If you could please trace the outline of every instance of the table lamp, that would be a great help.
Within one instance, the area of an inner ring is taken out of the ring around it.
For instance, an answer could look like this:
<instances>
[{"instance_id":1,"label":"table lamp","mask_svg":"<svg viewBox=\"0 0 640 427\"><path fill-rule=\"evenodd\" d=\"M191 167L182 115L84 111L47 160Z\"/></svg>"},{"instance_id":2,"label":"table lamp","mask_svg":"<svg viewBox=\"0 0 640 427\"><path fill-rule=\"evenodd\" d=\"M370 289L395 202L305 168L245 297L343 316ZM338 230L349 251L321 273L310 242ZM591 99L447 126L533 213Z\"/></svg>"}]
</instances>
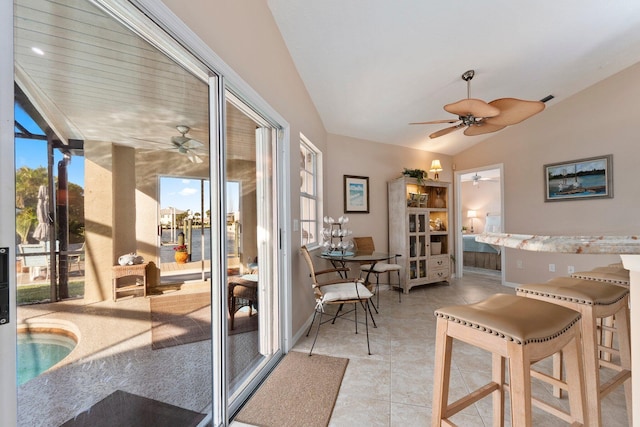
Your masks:
<instances>
[{"instance_id":1,"label":"table lamp","mask_svg":"<svg viewBox=\"0 0 640 427\"><path fill-rule=\"evenodd\" d=\"M467 212L467 216L470 220L470 232L473 233L474 233L474 218L478 217L477 216L477 212L474 210L468 210Z\"/></svg>"},{"instance_id":2,"label":"table lamp","mask_svg":"<svg viewBox=\"0 0 640 427\"><path fill-rule=\"evenodd\" d=\"M443 170L439 160L437 159L433 160L431 164L430 171L434 173L434 180L438 182L439 177L438 172L439 172Z\"/></svg>"}]
</instances>

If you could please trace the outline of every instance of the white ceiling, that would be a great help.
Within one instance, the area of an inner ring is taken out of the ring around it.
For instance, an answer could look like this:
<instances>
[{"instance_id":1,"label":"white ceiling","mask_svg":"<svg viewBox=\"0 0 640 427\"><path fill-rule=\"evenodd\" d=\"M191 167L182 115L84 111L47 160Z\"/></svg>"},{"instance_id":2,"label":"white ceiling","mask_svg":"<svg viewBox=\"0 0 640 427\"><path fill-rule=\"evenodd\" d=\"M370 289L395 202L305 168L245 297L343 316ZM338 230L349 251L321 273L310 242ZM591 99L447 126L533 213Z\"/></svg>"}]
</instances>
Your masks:
<instances>
[{"instance_id":1,"label":"white ceiling","mask_svg":"<svg viewBox=\"0 0 640 427\"><path fill-rule=\"evenodd\" d=\"M551 94L556 98L547 103L547 108L640 60L640 0L555 0L531 1L486 0L479 2L420 0L266 0L296 65L328 132L363 139L453 155L492 135L468 137L460 131L435 139L429 139L427 135L448 125L432 125L408 126L409 122L457 118L443 110L441 106L467 97L466 84L459 76L468 69L476 69L476 74L471 83L471 96L488 101L503 97L537 100Z\"/></svg>"}]
</instances>

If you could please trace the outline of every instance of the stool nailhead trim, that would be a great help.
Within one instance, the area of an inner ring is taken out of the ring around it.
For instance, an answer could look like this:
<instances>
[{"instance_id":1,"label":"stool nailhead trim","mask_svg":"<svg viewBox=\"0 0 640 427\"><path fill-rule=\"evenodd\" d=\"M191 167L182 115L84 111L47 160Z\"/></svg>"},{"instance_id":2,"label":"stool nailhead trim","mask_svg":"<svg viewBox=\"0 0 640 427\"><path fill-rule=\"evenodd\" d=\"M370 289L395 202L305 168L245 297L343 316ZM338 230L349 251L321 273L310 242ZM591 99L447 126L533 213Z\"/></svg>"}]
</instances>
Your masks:
<instances>
[{"instance_id":1,"label":"stool nailhead trim","mask_svg":"<svg viewBox=\"0 0 640 427\"><path fill-rule=\"evenodd\" d=\"M613 304L621 300L626 297L628 293L625 293L619 297L614 300L610 301L599 302L594 304L592 302L580 299L563 296L559 296L551 293L520 288L516 288L516 292L520 292L539 296L565 301L586 305L609 305Z\"/></svg>"},{"instance_id":2,"label":"stool nailhead trim","mask_svg":"<svg viewBox=\"0 0 640 427\"><path fill-rule=\"evenodd\" d=\"M553 335L545 337L538 337L529 339L524 342L511 336L505 334L501 332L490 329L483 325L478 324L461 319L436 311L434 315L456 323L491 334L520 345L524 345L532 343L538 343L552 340L562 335L580 320L581 316L577 316L572 322Z\"/></svg>"}]
</instances>

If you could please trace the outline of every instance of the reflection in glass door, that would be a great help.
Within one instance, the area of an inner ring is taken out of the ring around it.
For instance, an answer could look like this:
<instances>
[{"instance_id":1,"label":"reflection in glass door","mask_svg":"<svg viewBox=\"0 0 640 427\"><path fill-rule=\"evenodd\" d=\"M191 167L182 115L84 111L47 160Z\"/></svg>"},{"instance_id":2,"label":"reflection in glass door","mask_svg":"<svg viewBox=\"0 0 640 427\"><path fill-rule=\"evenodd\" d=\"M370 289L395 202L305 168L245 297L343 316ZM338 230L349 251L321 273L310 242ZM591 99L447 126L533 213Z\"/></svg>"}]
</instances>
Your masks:
<instances>
[{"instance_id":1,"label":"reflection in glass door","mask_svg":"<svg viewBox=\"0 0 640 427\"><path fill-rule=\"evenodd\" d=\"M44 130L47 141L58 148L64 158L60 161L47 155L42 163L29 168L57 169L59 162L81 163L84 170L82 181L72 188L81 198L82 209L76 211L70 185L63 186L64 175L49 173L50 204L55 206L56 233L49 263L38 267L38 273L62 281L65 264L51 261L73 256L66 243L79 243L77 271L71 264L67 273L82 290L69 298L60 291L42 300L23 300L21 296L44 291L30 283L18 286L17 332L19 372L29 371L30 376L18 381L18 424L22 426L46 425L57 426L75 418L92 426L92 417L108 414L111 425L123 425L117 417L134 417L163 408L163 417L171 417L177 426L207 421L213 412L212 301L211 281L208 277L162 283L160 271L161 252L158 240L160 202L159 179L162 175L202 181L210 179L209 148L210 123L208 71L191 58L172 40L165 36L166 49L182 53L180 64L96 6L101 1L73 0L15 0L14 29L16 103ZM15 199L38 193L42 184L24 178ZM29 244L41 241L26 227L21 238ZM129 5L118 1L126 15L138 13ZM82 145L84 156L74 156L74 149ZM27 262L28 253L16 254ZM74 219L82 226L74 229Z\"/></svg>"},{"instance_id":2,"label":"reflection in glass door","mask_svg":"<svg viewBox=\"0 0 640 427\"><path fill-rule=\"evenodd\" d=\"M277 243L276 213L273 201L276 197L274 173L271 166L274 162L275 142L273 127L232 94L227 91L226 114L226 172L227 300L228 321L227 360L228 390L232 408L240 403L239 398L247 389L247 385L256 379L262 369L281 352L279 341L277 269L278 250Z\"/></svg>"}]
</instances>

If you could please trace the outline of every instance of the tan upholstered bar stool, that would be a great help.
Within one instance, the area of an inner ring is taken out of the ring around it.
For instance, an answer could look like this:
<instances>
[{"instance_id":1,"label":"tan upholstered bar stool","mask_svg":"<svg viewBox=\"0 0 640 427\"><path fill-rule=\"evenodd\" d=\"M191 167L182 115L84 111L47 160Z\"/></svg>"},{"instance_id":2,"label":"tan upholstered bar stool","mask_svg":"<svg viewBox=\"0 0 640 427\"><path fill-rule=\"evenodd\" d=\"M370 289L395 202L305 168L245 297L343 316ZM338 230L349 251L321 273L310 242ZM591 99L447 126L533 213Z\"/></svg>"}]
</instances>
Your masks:
<instances>
[{"instance_id":1,"label":"tan upholstered bar stool","mask_svg":"<svg viewBox=\"0 0 640 427\"><path fill-rule=\"evenodd\" d=\"M572 273L571 277L587 280L593 280L629 288L630 284L630 275L629 270L625 269L621 263L615 263L602 267L597 267L592 270ZM615 320L613 316L612 317L601 319L600 324L600 330L599 341L602 346L611 348L613 344L613 338L614 324ZM607 352L601 352L600 357L607 361L611 361L611 353Z\"/></svg>"},{"instance_id":2,"label":"tan upholstered bar stool","mask_svg":"<svg viewBox=\"0 0 640 427\"><path fill-rule=\"evenodd\" d=\"M573 425L584 425L584 403L583 365L581 356L580 313L554 304L507 294L496 294L483 301L473 304L444 307L434 311L437 317L436 348L432 418L432 426L452 425L451 417L472 404L490 395L493 399L493 426L504 426L504 413L505 391L510 392L512 427L532 426L532 404L552 414ZM453 403L448 402L453 339L468 343L492 353L492 381L477 390ZM532 397L531 392L531 364L551 356L560 350L564 351L565 357L572 362L567 364L567 384L569 392L570 414ZM505 360L509 361L509 384L505 381Z\"/></svg>"},{"instance_id":3,"label":"tan upholstered bar stool","mask_svg":"<svg viewBox=\"0 0 640 427\"><path fill-rule=\"evenodd\" d=\"M575 272L570 277L587 280L592 280L628 287L630 283L630 276L629 271L623 267L621 263L612 264L602 267L597 267L589 271Z\"/></svg>"},{"instance_id":4,"label":"tan upholstered bar stool","mask_svg":"<svg viewBox=\"0 0 640 427\"><path fill-rule=\"evenodd\" d=\"M592 425L602 425L601 412L601 399L618 386L624 383L627 413L630 425L632 425L631 376L631 361L629 319L629 289L619 286L615 286L597 281L565 277L558 277L545 283L524 285L516 289L518 295L553 303L579 311L582 315L583 358L584 362L587 414ZM615 329L618 335L618 351L598 345L597 320L611 316L616 316ZM600 367L612 369L618 373L603 385L600 380ZM615 352L619 358L620 364L611 363L599 357L599 352ZM560 377L561 373L556 358L555 376Z\"/></svg>"}]
</instances>

